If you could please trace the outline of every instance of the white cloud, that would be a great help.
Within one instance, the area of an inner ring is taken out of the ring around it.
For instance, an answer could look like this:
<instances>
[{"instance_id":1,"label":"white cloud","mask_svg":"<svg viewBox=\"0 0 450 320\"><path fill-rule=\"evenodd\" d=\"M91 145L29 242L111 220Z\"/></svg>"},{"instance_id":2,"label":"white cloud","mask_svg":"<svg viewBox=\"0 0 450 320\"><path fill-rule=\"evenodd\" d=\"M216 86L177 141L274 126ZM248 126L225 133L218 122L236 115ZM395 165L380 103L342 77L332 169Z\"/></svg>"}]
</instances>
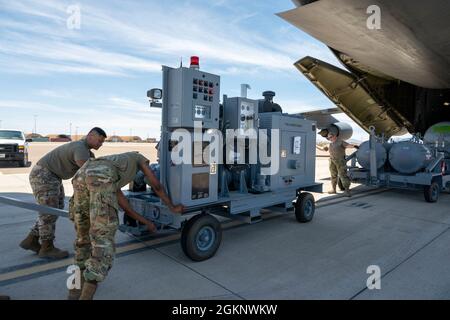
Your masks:
<instances>
[{"instance_id":1,"label":"white cloud","mask_svg":"<svg viewBox=\"0 0 450 320\"><path fill-rule=\"evenodd\" d=\"M35 94L43 97L54 98L70 98L72 95L70 93L61 91L57 91L46 89L43 89L39 90L35 90L34 92Z\"/></svg>"},{"instance_id":2,"label":"white cloud","mask_svg":"<svg viewBox=\"0 0 450 320\"><path fill-rule=\"evenodd\" d=\"M99 107L109 109L126 111L130 115L143 116L152 118L153 119L158 119L160 122L161 114L161 110L157 108L151 108L148 100L136 101L131 99L120 97L112 97L107 100L111 103L107 105L102 105Z\"/></svg>"},{"instance_id":3,"label":"white cloud","mask_svg":"<svg viewBox=\"0 0 450 320\"><path fill-rule=\"evenodd\" d=\"M0 100L0 108L17 110L16 109L32 110L35 111L54 113L67 113L76 114L82 112L87 112L74 109L67 108L63 106L57 106L47 103L31 101L23 100Z\"/></svg>"},{"instance_id":4,"label":"white cloud","mask_svg":"<svg viewBox=\"0 0 450 320\"><path fill-rule=\"evenodd\" d=\"M28 75L37 75L35 76L53 74L71 74L92 75L117 76L127 76L127 74L116 71L112 71L90 66L64 64L64 62L60 63L49 63L30 60L21 62L16 59L6 58L2 59L2 55L0 53L0 67L4 74L10 73Z\"/></svg>"},{"instance_id":5,"label":"white cloud","mask_svg":"<svg viewBox=\"0 0 450 320\"><path fill-rule=\"evenodd\" d=\"M3 40L0 49L3 57L7 57L6 61L11 60L14 62L21 60L28 64L32 61L32 64L36 63L36 67L32 68L56 72L83 73L126 74L126 71L143 72L159 72L161 68L160 64L152 61L138 58L125 54L108 52L101 49L55 40L30 38L26 36L12 33L9 38L7 35Z\"/></svg>"},{"instance_id":6,"label":"white cloud","mask_svg":"<svg viewBox=\"0 0 450 320\"><path fill-rule=\"evenodd\" d=\"M228 17L195 3L173 5L170 11L159 3L128 2L124 11L121 2L112 1L106 6L82 3L82 25L79 31L68 30L65 25L67 1L29 0L26 5L5 1L1 4L9 11L40 18L48 20L30 20L27 25L8 21L2 23L6 30L0 38L2 42L0 64L8 64L17 61L24 62L26 67L10 69L9 72L22 72L88 73L110 75L128 75L138 72L160 72L160 65L168 61L178 61L179 57L197 53L210 65L221 65L220 69L228 70L231 74L245 74L250 69L254 68L253 73L267 70L285 72L295 72L292 63L312 48L319 57L331 58L326 47L314 47L292 38L268 39L266 35L247 30L239 25L239 21L254 18L258 12L244 12L230 21ZM229 5L224 1L218 1L215 5L222 6ZM37 64L34 68L26 68L30 61ZM201 21L213 21L214 23L201 23Z\"/></svg>"},{"instance_id":7,"label":"white cloud","mask_svg":"<svg viewBox=\"0 0 450 320\"><path fill-rule=\"evenodd\" d=\"M335 59L326 47L313 41L300 40L300 31L287 26L279 33L269 29L247 29L251 22L259 19L259 13L236 7L226 0L215 0L211 6L203 6L196 1L178 1L177 4L157 1L110 1L94 2L81 0L81 30L70 30L66 28L67 8L74 1L28 0L23 2L0 0L0 7L8 14L0 16L0 68L3 73L15 73L29 75L94 75L120 77L141 76L148 73L161 73L161 64L177 65L181 56L185 59L193 54L201 55L201 68L220 75L239 76L252 79L264 77L269 79L273 73L280 74L284 81L290 77L303 78L292 65L298 59L308 54L332 63ZM109 130L116 130L118 134L127 134L129 126L138 132L152 132L155 136L160 126L160 110L149 108L148 101L117 96L97 97L82 92L71 97L80 97L80 107L74 107L75 102L64 101L64 106L35 101L7 100L0 101L0 108L14 108L18 110L49 111L49 117L62 113L78 114L70 120L89 129L96 120ZM43 98L68 98L67 92L45 88L33 92ZM310 101L279 103L297 113L297 108L305 108L315 103ZM273 14L274 22L280 19ZM272 19L265 16L260 19ZM56 128L59 124L50 124Z\"/></svg>"},{"instance_id":8,"label":"white cloud","mask_svg":"<svg viewBox=\"0 0 450 320\"><path fill-rule=\"evenodd\" d=\"M65 11L63 3L58 3L53 1L49 2L43 1L38 2L34 1L6 1L4 0L0 2L3 10L11 12L19 12L25 15L32 16L40 18L46 18L58 22L65 23L65 19L60 15L61 11Z\"/></svg>"},{"instance_id":9,"label":"white cloud","mask_svg":"<svg viewBox=\"0 0 450 320\"><path fill-rule=\"evenodd\" d=\"M116 97L112 97L108 99L110 100L108 101L112 102L113 106L120 107L127 110L141 110L144 106L144 104L136 101L124 98Z\"/></svg>"}]
</instances>

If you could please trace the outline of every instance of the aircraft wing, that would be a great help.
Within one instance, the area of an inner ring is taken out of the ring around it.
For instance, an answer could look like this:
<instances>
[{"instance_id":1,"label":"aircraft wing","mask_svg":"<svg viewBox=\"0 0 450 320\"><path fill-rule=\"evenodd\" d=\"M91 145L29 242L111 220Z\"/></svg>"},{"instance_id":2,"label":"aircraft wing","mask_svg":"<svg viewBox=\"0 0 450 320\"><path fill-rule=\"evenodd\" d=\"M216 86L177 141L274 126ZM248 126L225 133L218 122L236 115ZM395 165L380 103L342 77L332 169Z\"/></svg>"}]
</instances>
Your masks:
<instances>
[{"instance_id":1,"label":"aircraft wing","mask_svg":"<svg viewBox=\"0 0 450 320\"><path fill-rule=\"evenodd\" d=\"M306 1L307 4L279 14L280 17L314 37L336 51L341 52L364 65L368 72L375 74L383 78L394 78L423 88L442 89L450 88L450 47L449 43L450 25L449 21L450 1L446 0L429 0L425 1L409 0L321 0L316 2ZM370 30L367 26L367 21L370 16L367 10L370 5L377 5L381 8L381 29Z\"/></svg>"}]
</instances>

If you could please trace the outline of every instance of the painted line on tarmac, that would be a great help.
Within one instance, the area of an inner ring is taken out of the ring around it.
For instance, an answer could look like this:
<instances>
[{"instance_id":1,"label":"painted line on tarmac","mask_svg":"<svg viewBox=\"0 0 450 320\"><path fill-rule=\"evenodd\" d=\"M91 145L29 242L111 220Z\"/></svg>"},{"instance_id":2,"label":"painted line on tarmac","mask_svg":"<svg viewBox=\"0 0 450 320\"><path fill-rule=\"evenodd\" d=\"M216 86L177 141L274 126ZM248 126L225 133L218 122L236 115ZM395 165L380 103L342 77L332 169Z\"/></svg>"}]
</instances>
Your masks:
<instances>
[{"instance_id":1,"label":"painted line on tarmac","mask_svg":"<svg viewBox=\"0 0 450 320\"><path fill-rule=\"evenodd\" d=\"M43 261L38 261L28 264L15 266L3 269L13 270L0 274L0 287L40 277L63 271L69 266L73 264L73 254L71 257L61 260L49 262ZM167 236L143 241L141 240L133 240L124 245L116 247L116 258L117 258L177 243L182 235L178 232ZM350 201L356 199L370 196L387 191L387 189L377 189L372 191L356 193L351 197L344 197L340 195L334 196L318 202L315 208L319 208ZM250 225L248 223L236 220L226 222L222 223L223 230L229 230ZM263 215L263 223L283 216L290 212L278 212L274 211Z\"/></svg>"},{"instance_id":2,"label":"painted line on tarmac","mask_svg":"<svg viewBox=\"0 0 450 320\"><path fill-rule=\"evenodd\" d=\"M73 254L72 257L56 261L42 263L38 261L39 264L4 273L0 275L0 286L6 285L4 282L15 279L20 278L27 277L34 274L41 274L48 271L55 270L60 270L61 268L65 268L73 264ZM157 246L163 243L169 242L177 239L180 236L177 234L165 238L161 238L142 242L138 242L119 247L116 250L116 256L119 257L125 253L135 251L141 249L146 249Z\"/></svg>"},{"instance_id":3,"label":"painted line on tarmac","mask_svg":"<svg viewBox=\"0 0 450 320\"><path fill-rule=\"evenodd\" d=\"M62 271L67 269L67 267L73 264L73 254L71 257L61 260L49 262L49 263L37 261L38 264L12 271L0 274L0 287L11 284L24 281ZM156 248L173 244L178 242L181 236L179 232L168 236L150 240L138 242L133 241L133 243L116 248L116 258ZM240 221L232 221L224 224L224 230L227 230L241 223ZM6 269L14 269L21 266L17 266L15 267L4 268Z\"/></svg>"},{"instance_id":4,"label":"painted line on tarmac","mask_svg":"<svg viewBox=\"0 0 450 320\"><path fill-rule=\"evenodd\" d=\"M0 275L12 273L16 271L24 269L28 269L39 266L44 265L48 265L56 261L48 259L43 258L41 259L32 261L32 262L0 268ZM116 244L116 253L122 251L122 247L130 246L130 245L158 239L165 238L166 240L168 233L161 234L161 233L154 236L144 236L142 239L134 238L131 240L121 242ZM70 254L65 260L73 259L74 254ZM63 261L62 259L57 261Z\"/></svg>"}]
</instances>

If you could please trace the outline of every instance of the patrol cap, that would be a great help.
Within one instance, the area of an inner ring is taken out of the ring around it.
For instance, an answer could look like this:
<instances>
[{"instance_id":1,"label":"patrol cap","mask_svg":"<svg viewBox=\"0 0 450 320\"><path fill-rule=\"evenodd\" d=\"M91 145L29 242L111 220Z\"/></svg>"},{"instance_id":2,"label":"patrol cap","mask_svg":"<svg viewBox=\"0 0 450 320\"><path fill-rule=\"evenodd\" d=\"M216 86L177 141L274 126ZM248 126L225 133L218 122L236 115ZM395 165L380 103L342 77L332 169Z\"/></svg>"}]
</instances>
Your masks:
<instances>
[{"instance_id":1,"label":"patrol cap","mask_svg":"<svg viewBox=\"0 0 450 320\"><path fill-rule=\"evenodd\" d=\"M328 129L323 129L319 132L319 136L320 134L321 136L326 138L327 137L329 133Z\"/></svg>"}]
</instances>

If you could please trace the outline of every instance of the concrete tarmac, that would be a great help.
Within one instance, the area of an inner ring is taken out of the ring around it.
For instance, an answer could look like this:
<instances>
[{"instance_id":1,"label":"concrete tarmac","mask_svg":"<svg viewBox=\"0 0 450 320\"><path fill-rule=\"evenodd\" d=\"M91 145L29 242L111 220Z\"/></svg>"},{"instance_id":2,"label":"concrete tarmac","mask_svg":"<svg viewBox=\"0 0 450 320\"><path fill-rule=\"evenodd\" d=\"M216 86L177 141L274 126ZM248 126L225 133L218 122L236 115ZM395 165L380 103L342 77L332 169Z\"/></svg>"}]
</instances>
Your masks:
<instances>
[{"instance_id":1,"label":"concrete tarmac","mask_svg":"<svg viewBox=\"0 0 450 320\"><path fill-rule=\"evenodd\" d=\"M376 190L356 185L355 196L348 199L339 195L330 197L326 194L313 194L318 201L314 220L306 224L297 223L293 214L268 213L262 222L252 225L245 225L232 221L223 221L223 241L215 257L203 262L192 262L181 251L178 232L170 232L150 237L138 238L118 232L116 236L117 244L117 256L108 278L99 287L96 299L405 299L450 299L450 275L447 271L450 260L448 245L450 238L450 195L442 194L438 203L426 203L421 192L390 190ZM49 261L40 259L34 254L21 249L17 245L27 233L36 218L36 213L0 204L0 292L9 295L14 299L65 299L67 294L66 281L69 275L65 272L73 260ZM7 173L0 176L0 195L33 201L26 173ZM70 220L59 218L57 225L57 246L73 252L74 229ZM379 267L381 274L381 289L370 290L367 286L369 266ZM317 158L317 180L325 183L325 191L329 184L326 158ZM67 196L71 195L70 183L65 183Z\"/></svg>"}]
</instances>

